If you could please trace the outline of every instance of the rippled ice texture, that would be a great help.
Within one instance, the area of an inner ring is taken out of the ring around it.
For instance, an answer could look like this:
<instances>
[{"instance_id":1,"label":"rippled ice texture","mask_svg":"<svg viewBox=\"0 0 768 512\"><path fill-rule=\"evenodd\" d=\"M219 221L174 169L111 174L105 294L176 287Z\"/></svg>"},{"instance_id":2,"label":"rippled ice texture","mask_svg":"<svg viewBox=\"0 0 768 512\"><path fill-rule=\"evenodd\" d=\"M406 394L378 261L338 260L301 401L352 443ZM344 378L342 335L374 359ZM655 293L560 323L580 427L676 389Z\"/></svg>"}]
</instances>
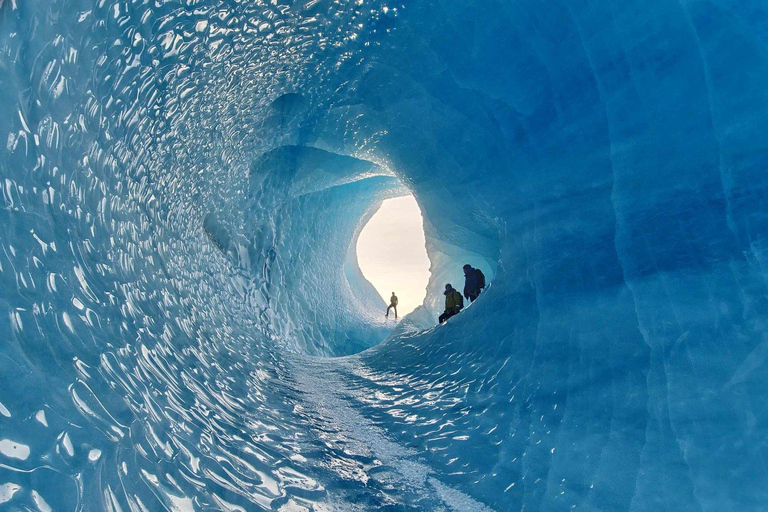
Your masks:
<instances>
[{"instance_id":1,"label":"rippled ice texture","mask_svg":"<svg viewBox=\"0 0 768 512\"><path fill-rule=\"evenodd\" d=\"M768 9L764 1L568 0L428 1L2 0L0 12L0 509L48 511L335 510L516 511L759 511L768 508L768 315L768 180ZM388 337L381 300L356 266L353 241L379 203L410 189L421 203L433 273L428 301ZM479 265L494 282L481 298L444 326L434 327L442 287L466 261Z\"/></svg>"}]
</instances>

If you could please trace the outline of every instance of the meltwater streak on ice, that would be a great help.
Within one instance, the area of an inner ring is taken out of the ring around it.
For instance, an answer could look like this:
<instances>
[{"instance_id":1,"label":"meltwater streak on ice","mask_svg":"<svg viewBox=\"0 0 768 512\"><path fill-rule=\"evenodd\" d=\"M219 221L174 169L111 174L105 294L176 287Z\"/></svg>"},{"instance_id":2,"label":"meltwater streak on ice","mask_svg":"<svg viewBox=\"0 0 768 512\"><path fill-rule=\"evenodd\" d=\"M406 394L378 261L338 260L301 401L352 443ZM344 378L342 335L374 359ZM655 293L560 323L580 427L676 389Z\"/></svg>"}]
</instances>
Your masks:
<instances>
[{"instance_id":1,"label":"meltwater streak on ice","mask_svg":"<svg viewBox=\"0 0 768 512\"><path fill-rule=\"evenodd\" d=\"M768 9L759 1L537 1L421 2L147 2L3 1L0 10L0 506L16 510L431 510L760 511L768 504L766 375L766 120L768 116ZM360 273L353 251L359 231L382 200L403 194L402 181L422 206L432 271L428 300L388 337L381 299ZM444 326L434 327L442 286L467 261L494 279L481 298Z\"/></svg>"}]
</instances>

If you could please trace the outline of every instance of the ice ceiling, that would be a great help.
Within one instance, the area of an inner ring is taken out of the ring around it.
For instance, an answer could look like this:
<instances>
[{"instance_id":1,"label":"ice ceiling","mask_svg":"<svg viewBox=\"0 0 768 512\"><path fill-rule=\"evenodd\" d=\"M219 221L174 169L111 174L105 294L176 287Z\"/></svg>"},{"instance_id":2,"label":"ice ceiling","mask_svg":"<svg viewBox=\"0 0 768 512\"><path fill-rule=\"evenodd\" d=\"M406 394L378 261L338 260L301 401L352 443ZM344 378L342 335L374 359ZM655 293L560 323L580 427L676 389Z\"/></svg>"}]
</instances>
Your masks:
<instances>
[{"instance_id":1,"label":"ice ceiling","mask_svg":"<svg viewBox=\"0 0 768 512\"><path fill-rule=\"evenodd\" d=\"M3 0L0 7L0 506L14 510L201 511L396 511L761 511L768 506L767 235L768 5L755 0L492 1L219 1ZM381 299L359 272L353 246L360 229L382 200L402 195L412 191L422 208L432 271L427 303L391 332L381 319ZM443 283L466 261L476 262L494 282L481 298L444 326L433 327Z\"/></svg>"}]
</instances>

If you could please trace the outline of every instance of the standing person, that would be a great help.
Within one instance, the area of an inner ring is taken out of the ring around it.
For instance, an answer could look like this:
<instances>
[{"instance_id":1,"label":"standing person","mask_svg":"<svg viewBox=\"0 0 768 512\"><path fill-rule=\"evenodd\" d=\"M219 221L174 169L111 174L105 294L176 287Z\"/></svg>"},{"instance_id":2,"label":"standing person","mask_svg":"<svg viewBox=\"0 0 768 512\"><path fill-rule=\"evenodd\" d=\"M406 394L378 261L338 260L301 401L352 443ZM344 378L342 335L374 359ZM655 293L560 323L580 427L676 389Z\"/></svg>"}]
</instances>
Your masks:
<instances>
[{"instance_id":1,"label":"standing person","mask_svg":"<svg viewBox=\"0 0 768 512\"><path fill-rule=\"evenodd\" d=\"M451 284L446 284L444 293L445 297L445 310L443 314L439 316L439 323L442 324L449 318L459 313L463 306L463 300L461 294L453 288Z\"/></svg>"},{"instance_id":2,"label":"standing person","mask_svg":"<svg viewBox=\"0 0 768 512\"><path fill-rule=\"evenodd\" d=\"M392 295L390 299L390 304L387 309L385 316L385 317L389 317L388 316L390 309L394 309L395 317L396 318L398 318L397 310L398 300L397 295L396 297L395 292L392 292Z\"/></svg>"},{"instance_id":3,"label":"standing person","mask_svg":"<svg viewBox=\"0 0 768 512\"><path fill-rule=\"evenodd\" d=\"M463 267L465 278L464 297L472 302L478 297L482 289L486 286L485 277L481 270L470 266L469 264L465 264Z\"/></svg>"}]
</instances>

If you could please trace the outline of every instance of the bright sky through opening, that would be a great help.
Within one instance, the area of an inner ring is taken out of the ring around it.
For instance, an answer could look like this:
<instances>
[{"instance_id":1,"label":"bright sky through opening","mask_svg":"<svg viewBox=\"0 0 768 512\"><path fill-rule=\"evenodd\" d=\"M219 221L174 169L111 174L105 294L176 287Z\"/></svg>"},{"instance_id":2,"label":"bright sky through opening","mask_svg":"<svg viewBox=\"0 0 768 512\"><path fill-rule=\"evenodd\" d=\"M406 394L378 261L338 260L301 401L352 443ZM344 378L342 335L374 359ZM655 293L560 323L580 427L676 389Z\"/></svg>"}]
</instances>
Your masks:
<instances>
[{"instance_id":1,"label":"bright sky through opening","mask_svg":"<svg viewBox=\"0 0 768 512\"><path fill-rule=\"evenodd\" d=\"M385 200L363 229L358 239L357 248L358 263L363 274L373 285L388 305L391 292L395 292L399 300L398 311L399 317L408 313L423 303L430 274L429 270L430 264L426 250L421 211L415 199L412 195Z\"/></svg>"}]
</instances>

